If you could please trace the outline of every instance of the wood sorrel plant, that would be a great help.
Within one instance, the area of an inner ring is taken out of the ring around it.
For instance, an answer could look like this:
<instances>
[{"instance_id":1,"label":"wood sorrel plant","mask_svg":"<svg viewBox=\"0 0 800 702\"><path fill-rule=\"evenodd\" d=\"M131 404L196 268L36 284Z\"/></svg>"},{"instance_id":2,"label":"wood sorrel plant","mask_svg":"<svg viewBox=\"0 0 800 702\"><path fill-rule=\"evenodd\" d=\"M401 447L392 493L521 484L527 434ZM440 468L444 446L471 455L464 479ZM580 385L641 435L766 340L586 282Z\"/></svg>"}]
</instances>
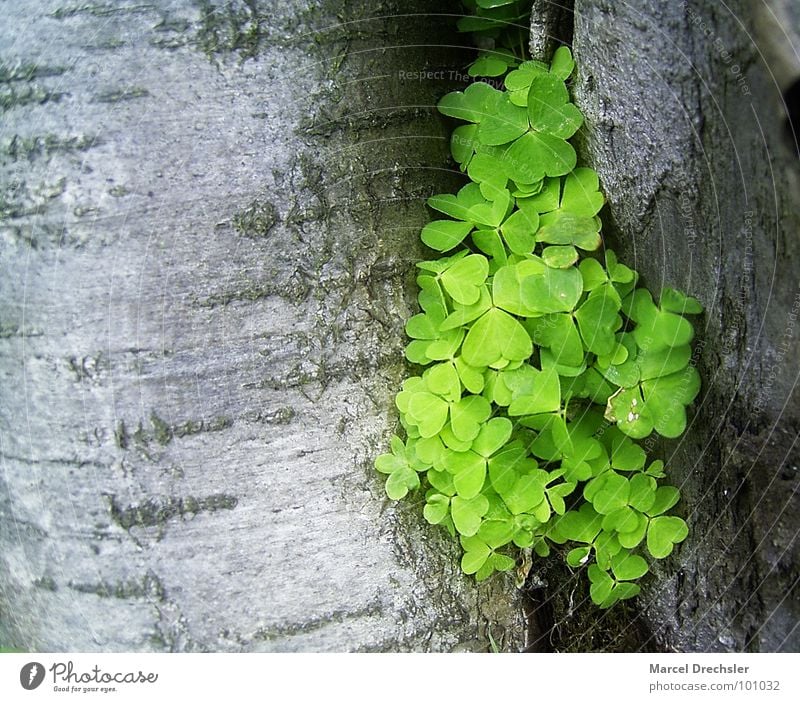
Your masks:
<instances>
[{"instance_id":1,"label":"wood sorrel plant","mask_svg":"<svg viewBox=\"0 0 800 702\"><path fill-rule=\"evenodd\" d=\"M650 559L665 558L689 533L684 519L666 514L680 498L677 488L659 484L666 474L662 460L651 461L636 442L655 431L666 437L678 437L686 427L686 407L699 392L700 378L690 361L693 327L683 316L703 311L697 300L666 288L656 303L648 290L637 287L638 275L602 246L600 211L604 202L594 170L576 166L576 153L569 141L582 124L583 116L571 101L566 83L575 69L570 50L561 46L548 66L506 48L483 49L469 71L475 77L503 78L504 91L480 81L443 97L438 106L441 113L467 122L452 132L451 154L471 181L456 193L430 197L428 206L448 217L427 224L420 234L425 245L448 256L417 263L420 312L407 321L407 359L425 370L405 381L396 401L406 438L392 437L391 452L376 458L376 470L388 475L384 488L395 501L418 489L425 493L424 518L458 536L463 550L461 569L480 580L515 567L518 549L530 549L544 558L553 544L564 545L569 566L587 567L592 600L603 609L637 594ZM473 16L462 18L459 28L494 40L494 46L522 46L516 21L525 16L525 1L471 0Z\"/></svg>"}]
</instances>

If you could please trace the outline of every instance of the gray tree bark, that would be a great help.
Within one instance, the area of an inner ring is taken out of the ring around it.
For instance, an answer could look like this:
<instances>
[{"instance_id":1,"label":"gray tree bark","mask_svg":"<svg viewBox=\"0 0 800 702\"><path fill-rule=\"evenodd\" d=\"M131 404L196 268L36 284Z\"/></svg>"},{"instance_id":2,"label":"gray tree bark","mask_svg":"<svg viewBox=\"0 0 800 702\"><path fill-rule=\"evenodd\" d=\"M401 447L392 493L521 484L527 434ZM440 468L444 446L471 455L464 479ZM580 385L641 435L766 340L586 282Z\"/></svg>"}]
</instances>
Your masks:
<instances>
[{"instance_id":1,"label":"gray tree bark","mask_svg":"<svg viewBox=\"0 0 800 702\"><path fill-rule=\"evenodd\" d=\"M390 504L372 464L394 427L393 397L405 375L403 321L412 313L418 230L427 219L424 198L451 185L446 128L431 106L452 84L419 77L418 71L463 67L450 18L418 15L431 9L425 2L197 1L75 3L65 0L3 2L0 26L2 153L0 320L0 647L53 651L487 650L490 636L507 651L522 647L521 610L510 578L477 587L459 572L456 545L423 522L419 505Z\"/></svg>"},{"instance_id":2,"label":"gray tree bark","mask_svg":"<svg viewBox=\"0 0 800 702\"><path fill-rule=\"evenodd\" d=\"M782 95L800 75L800 16L797 3L781 0L760 3L689 0L685 2L576 0L573 7L546 1L535 2L532 47L541 57L559 41L572 41L578 66L573 95L587 120L580 133L579 158L598 170L608 203L603 212L605 239L656 294L665 285L688 291L703 302L707 311L697 325L695 361L705 383L684 436L678 441L645 441L647 451L666 460L673 482L680 487L691 534L674 556L661 563L638 602L609 613L597 613L586 600L582 582L564 569L548 572L532 595L534 650L800 651L800 557L797 550L800 519L798 430L800 423L798 380L800 289L797 273L800 257L800 169Z\"/></svg>"}]
</instances>

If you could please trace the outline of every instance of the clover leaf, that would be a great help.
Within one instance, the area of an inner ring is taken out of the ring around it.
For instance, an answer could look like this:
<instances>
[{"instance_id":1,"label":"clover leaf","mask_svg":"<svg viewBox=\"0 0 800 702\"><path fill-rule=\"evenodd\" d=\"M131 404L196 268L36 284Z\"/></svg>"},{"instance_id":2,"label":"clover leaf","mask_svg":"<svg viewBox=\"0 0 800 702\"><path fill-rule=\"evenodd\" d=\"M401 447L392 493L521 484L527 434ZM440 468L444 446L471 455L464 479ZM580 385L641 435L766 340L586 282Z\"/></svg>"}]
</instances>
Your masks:
<instances>
[{"instance_id":1,"label":"clover leaf","mask_svg":"<svg viewBox=\"0 0 800 702\"><path fill-rule=\"evenodd\" d=\"M536 460L529 457L527 452L521 442L515 441L507 445L489 459L488 466L490 481L493 488L500 495L511 491L519 477L530 473L538 468L538 464Z\"/></svg>"},{"instance_id":2,"label":"clover leaf","mask_svg":"<svg viewBox=\"0 0 800 702\"><path fill-rule=\"evenodd\" d=\"M627 296L636 283L638 277L635 271L617 262L616 255L610 249L606 249L605 254L606 267L596 260L588 258L583 260L579 265L584 281L584 289L588 292L602 287L620 302L623 296Z\"/></svg>"},{"instance_id":3,"label":"clover leaf","mask_svg":"<svg viewBox=\"0 0 800 702\"><path fill-rule=\"evenodd\" d=\"M466 170L472 158L479 143L477 139L477 124L468 124L456 128L453 132L450 139L450 148L451 154L462 170Z\"/></svg>"},{"instance_id":4,"label":"clover leaf","mask_svg":"<svg viewBox=\"0 0 800 702\"><path fill-rule=\"evenodd\" d=\"M627 506L623 506L605 515L602 522L602 527L604 532L615 533L619 536L633 532L640 526L640 513L631 507Z\"/></svg>"},{"instance_id":5,"label":"clover leaf","mask_svg":"<svg viewBox=\"0 0 800 702\"><path fill-rule=\"evenodd\" d=\"M467 363L474 367L489 366L501 360L524 360L532 354L531 340L524 328L515 318L497 307L492 307L475 322L467 334L462 347L462 356Z\"/></svg>"},{"instance_id":6,"label":"clover leaf","mask_svg":"<svg viewBox=\"0 0 800 702\"><path fill-rule=\"evenodd\" d=\"M530 84L528 94L528 116L531 126L534 130L565 139L571 137L583 123L583 117L575 105L569 102L569 97L564 81L554 73L535 75Z\"/></svg>"},{"instance_id":7,"label":"clover leaf","mask_svg":"<svg viewBox=\"0 0 800 702\"><path fill-rule=\"evenodd\" d=\"M531 512L545 501L545 482L547 478L547 472L538 469L517 478L511 486L500 494L509 510L514 515Z\"/></svg>"},{"instance_id":8,"label":"clover leaf","mask_svg":"<svg viewBox=\"0 0 800 702\"><path fill-rule=\"evenodd\" d=\"M526 326L535 344L550 351L550 359L552 363L564 366L580 367L584 360L584 347L573 317L569 314L550 314L539 318L530 320Z\"/></svg>"},{"instance_id":9,"label":"clover leaf","mask_svg":"<svg viewBox=\"0 0 800 702\"><path fill-rule=\"evenodd\" d=\"M642 510L652 517L661 515L677 503L679 499L679 491L675 488L671 486L659 486L655 492L653 503L648 507Z\"/></svg>"},{"instance_id":10,"label":"clover leaf","mask_svg":"<svg viewBox=\"0 0 800 702\"><path fill-rule=\"evenodd\" d=\"M643 380L648 380L670 375L684 369L689 363L691 359L691 349L689 345L665 348L659 351L650 351L640 350L635 361L639 369L639 377Z\"/></svg>"},{"instance_id":11,"label":"clover leaf","mask_svg":"<svg viewBox=\"0 0 800 702\"><path fill-rule=\"evenodd\" d=\"M478 369L471 366L467 363L459 356L454 361L454 366L465 389L471 393L475 394L479 394L483 391L485 381L483 373Z\"/></svg>"},{"instance_id":12,"label":"clover leaf","mask_svg":"<svg viewBox=\"0 0 800 702\"><path fill-rule=\"evenodd\" d=\"M449 405L444 399L430 392L422 391L413 394L409 401L407 414L417 427L422 437L431 437L438 433L444 426L448 419Z\"/></svg>"},{"instance_id":13,"label":"clover leaf","mask_svg":"<svg viewBox=\"0 0 800 702\"><path fill-rule=\"evenodd\" d=\"M483 81L470 84L463 92L452 92L445 95L439 102L437 106L439 111L443 114L470 122L479 123L487 116L491 114L491 107L498 98L504 94Z\"/></svg>"},{"instance_id":14,"label":"clover leaf","mask_svg":"<svg viewBox=\"0 0 800 702\"><path fill-rule=\"evenodd\" d=\"M452 305L453 311L441 322L440 329L440 334L452 330L456 330L463 336L464 332L462 327L477 319L492 307L492 298L486 286L479 287L479 296L477 302L470 305L462 305L454 301Z\"/></svg>"},{"instance_id":15,"label":"clover leaf","mask_svg":"<svg viewBox=\"0 0 800 702\"><path fill-rule=\"evenodd\" d=\"M496 417L489 420L481 426L478 434L472 444L472 450L485 458L489 458L503 447L508 441L512 433L513 426L510 420L502 417Z\"/></svg>"},{"instance_id":16,"label":"clover leaf","mask_svg":"<svg viewBox=\"0 0 800 702\"><path fill-rule=\"evenodd\" d=\"M465 536L471 536L477 533L481 524L482 518L488 510L489 506L488 499L484 496L480 494L468 499L457 495L451 499L451 511L454 524L459 533Z\"/></svg>"},{"instance_id":17,"label":"clover leaf","mask_svg":"<svg viewBox=\"0 0 800 702\"><path fill-rule=\"evenodd\" d=\"M552 370L538 370L528 365L524 365L515 371L507 372L504 377L506 384L512 392L512 400L507 411L511 416L533 415L554 412L560 408L561 402L560 385L558 375Z\"/></svg>"},{"instance_id":18,"label":"clover leaf","mask_svg":"<svg viewBox=\"0 0 800 702\"><path fill-rule=\"evenodd\" d=\"M574 490L576 486L576 482L562 482L547 488L546 493L547 498L554 512L560 515L566 514L566 504L563 497L569 496Z\"/></svg>"},{"instance_id":19,"label":"clover leaf","mask_svg":"<svg viewBox=\"0 0 800 702\"><path fill-rule=\"evenodd\" d=\"M513 520L501 519L485 519L478 530L478 537L493 549L498 549L510 543L514 537L516 530L516 524Z\"/></svg>"},{"instance_id":20,"label":"clover leaf","mask_svg":"<svg viewBox=\"0 0 800 702\"><path fill-rule=\"evenodd\" d=\"M482 196L487 200L493 201L500 197L508 182L508 178L504 171L501 161L494 155L487 153L477 153L470 162L467 169L468 176L475 182L469 185L477 183Z\"/></svg>"},{"instance_id":21,"label":"clover leaf","mask_svg":"<svg viewBox=\"0 0 800 702\"><path fill-rule=\"evenodd\" d=\"M466 574L473 574L478 572L484 565L492 552L491 548L478 538L475 537L471 538L462 538L461 542L465 552L462 557L461 564L462 571Z\"/></svg>"},{"instance_id":22,"label":"clover leaf","mask_svg":"<svg viewBox=\"0 0 800 702\"><path fill-rule=\"evenodd\" d=\"M470 66L468 71L469 75L474 77L478 76L493 77L502 75L511 67L517 65L518 61L512 52L502 49L490 51L483 51L479 52L479 56ZM482 3L494 3L487 6L492 8L511 4L515 0L480 0L479 7L488 7Z\"/></svg>"},{"instance_id":23,"label":"clover leaf","mask_svg":"<svg viewBox=\"0 0 800 702\"><path fill-rule=\"evenodd\" d=\"M679 314L697 314L702 313L703 309L702 305L698 300L672 288L664 288L661 293L660 298L660 306L662 310Z\"/></svg>"},{"instance_id":24,"label":"clover leaf","mask_svg":"<svg viewBox=\"0 0 800 702\"><path fill-rule=\"evenodd\" d=\"M498 553L478 535L467 537L461 536L461 544L465 551L461 562L462 570L467 574L476 573L479 580L485 579L495 571L507 571L513 569L515 561L507 556Z\"/></svg>"},{"instance_id":25,"label":"clover leaf","mask_svg":"<svg viewBox=\"0 0 800 702\"><path fill-rule=\"evenodd\" d=\"M459 348L464 337L464 333L463 329L454 329L447 331L441 331L438 338L427 342L424 353L432 361L453 359Z\"/></svg>"},{"instance_id":26,"label":"clover leaf","mask_svg":"<svg viewBox=\"0 0 800 702\"><path fill-rule=\"evenodd\" d=\"M490 112L481 121L477 133L477 137L482 144L489 145L502 145L512 141L526 132L529 128L528 113L524 108L513 104L506 93L498 92L491 102L487 101L487 108Z\"/></svg>"},{"instance_id":27,"label":"clover leaf","mask_svg":"<svg viewBox=\"0 0 800 702\"><path fill-rule=\"evenodd\" d=\"M562 178L558 177L548 177L540 181L541 185L540 189L534 194L518 201L518 206L521 210L539 213L547 213L559 208Z\"/></svg>"},{"instance_id":28,"label":"clover leaf","mask_svg":"<svg viewBox=\"0 0 800 702\"><path fill-rule=\"evenodd\" d=\"M600 514L607 515L628 505L630 493L630 483L626 478L612 471L607 471L587 484L584 493L585 498L591 502L595 510Z\"/></svg>"},{"instance_id":29,"label":"clover leaf","mask_svg":"<svg viewBox=\"0 0 800 702\"><path fill-rule=\"evenodd\" d=\"M469 216L477 225L487 227L498 227L504 221L513 205L511 195L507 189L503 188L491 193L491 199L485 203L474 205L470 208Z\"/></svg>"},{"instance_id":30,"label":"clover leaf","mask_svg":"<svg viewBox=\"0 0 800 702\"><path fill-rule=\"evenodd\" d=\"M570 245L557 245L553 246L545 247L542 252L542 258L548 266L555 268L568 268L577 262L579 255L574 246Z\"/></svg>"},{"instance_id":31,"label":"clover leaf","mask_svg":"<svg viewBox=\"0 0 800 702\"><path fill-rule=\"evenodd\" d=\"M622 551L612 558L611 563L611 568L615 578L618 580L634 580L639 578L648 572L649 568L646 561L641 556L633 555L626 551Z\"/></svg>"},{"instance_id":32,"label":"clover leaf","mask_svg":"<svg viewBox=\"0 0 800 702\"><path fill-rule=\"evenodd\" d=\"M446 495L436 492L432 492L426 499L426 504L423 510L424 517L430 524L439 524L445 520L449 514L450 508L450 497Z\"/></svg>"},{"instance_id":33,"label":"clover leaf","mask_svg":"<svg viewBox=\"0 0 800 702\"><path fill-rule=\"evenodd\" d=\"M422 241L431 248L441 252L450 250L462 242L474 227L473 222L464 222L449 220L435 220L424 227L421 234Z\"/></svg>"},{"instance_id":34,"label":"clover leaf","mask_svg":"<svg viewBox=\"0 0 800 702\"><path fill-rule=\"evenodd\" d=\"M587 350L599 355L611 353L617 344L615 334L622 324L622 318L618 315L619 305L605 290L591 292L586 300L575 313L575 318L578 324L584 344Z\"/></svg>"},{"instance_id":35,"label":"clover leaf","mask_svg":"<svg viewBox=\"0 0 800 702\"><path fill-rule=\"evenodd\" d=\"M548 72L548 67L543 63L536 61L525 61L519 65L516 69L509 72L504 79L504 83L512 102L517 105L527 108L528 104L528 95L530 86L534 78L538 75L544 74Z\"/></svg>"},{"instance_id":36,"label":"clover leaf","mask_svg":"<svg viewBox=\"0 0 800 702\"><path fill-rule=\"evenodd\" d=\"M402 499L410 491L420 486L419 472L427 470L428 466L417 457L413 449L413 445L403 443L399 437L393 436L391 442L392 453L378 456L375 463L377 471L389 475L385 485L385 490L390 499L397 500Z\"/></svg>"},{"instance_id":37,"label":"clover leaf","mask_svg":"<svg viewBox=\"0 0 800 702\"><path fill-rule=\"evenodd\" d=\"M406 324L406 332L413 340L407 351L407 357L413 362L424 364L431 363L425 353L432 341L441 338L439 328L444 319L444 314L437 310L431 312L418 314L408 320Z\"/></svg>"},{"instance_id":38,"label":"clover leaf","mask_svg":"<svg viewBox=\"0 0 800 702\"><path fill-rule=\"evenodd\" d=\"M572 245L583 250L590 251L597 249L601 243L598 224L594 218L580 216L564 210L559 210L541 215L541 226L536 236L537 241L557 245Z\"/></svg>"},{"instance_id":39,"label":"clover leaf","mask_svg":"<svg viewBox=\"0 0 800 702\"><path fill-rule=\"evenodd\" d=\"M645 464L647 455L644 449L629 438L621 433L616 433L613 431L608 431L604 435L609 451L609 466L616 471L639 471Z\"/></svg>"},{"instance_id":40,"label":"clover leaf","mask_svg":"<svg viewBox=\"0 0 800 702\"><path fill-rule=\"evenodd\" d=\"M538 214L534 213L527 213L521 210L518 210L507 218L500 228L504 239L512 252L520 255L524 255L532 253L535 243L535 234L538 228L539 220Z\"/></svg>"},{"instance_id":41,"label":"clover leaf","mask_svg":"<svg viewBox=\"0 0 800 702\"><path fill-rule=\"evenodd\" d=\"M670 347L687 345L693 339L694 331L692 326L685 318L678 314L660 309L654 304L648 290L636 290L625 302L627 316L637 323L634 332L634 336L639 347L646 351L659 351Z\"/></svg>"},{"instance_id":42,"label":"clover leaf","mask_svg":"<svg viewBox=\"0 0 800 702\"><path fill-rule=\"evenodd\" d=\"M590 594L592 601L602 609L606 609L612 606L617 602L636 596L640 591L639 586L629 582L619 582L597 565L590 565L587 571L591 583Z\"/></svg>"},{"instance_id":43,"label":"clover leaf","mask_svg":"<svg viewBox=\"0 0 800 702\"><path fill-rule=\"evenodd\" d=\"M496 418L482 425L473 440L461 450L451 450L444 454L441 463L446 470L453 475L453 481L454 487L459 496L470 499L478 495L484 486L489 461L493 453L501 449L510 436L511 432L511 422L504 418ZM471 419L478 419L482 416L484 421L486 416L473 414ZM483 398L477 397L471 399L484 401Z\"/></svg>"},{"instance_id":44,"label":"clover leaf","mask_svg":"<svg viewBox=\"0 0 800 702\"><path fill-rule=\"evenodd\" d=\"M679 517L658 516L652 519L647 529L647 549L653 557L659 559L667 557L672 552L674 545L683 541L688 534L688 528L685 522Z\"/></svg>"},{"instance_id":45,"label":"clover leaf","mask_svg":"<svg viewBox=\"0 0 800 702\"><path fill-rule=\"evenodd\" d=\"M570 482L585 481L592 477L594 471L592 464L605 457L603 447L593 435L603 418L592 416L594 413L586 413L581 419L571 422L566 429L568 435L565 440L561 427L561 419L556 415L551 415L546 425L542 427L537 437L531 444L531 453L545 460L552 461L561 460L564 481Z\"/></svg>"},{"instance_id":46,"label":"clover leaf","mask_svg":"<svg viewBox=\"0 0 800 702\"><path fill-rule=\"evenodd\" d=\"M597 536L592 545L594 551L596 564L603 570L609 570L611 567L612 559L619 554L622 549L621 545L616 534L603 531Z\"/></svg>"},{"instance_id":47,"label":"clover leaf","mask_svg":"<svg viewBox=\"0 0 800 702\"><path fill-rule=\"evenodd\" d=\"M643 438L649 435L654 429L663 436L670 438L678 437L685 429L687 420L686 415L686 406L692 402L699 391L700 385L699 375L694 367L688 366L682 370L672 374L643 381L637 387L630 389L621 389L608 400L607 417L616 422L621 431L635 438Z\"/></svg>"},{"instance_id":48,"label":"clover leaf","mask_svg":"<svg viewBox=\"0 0 800 702\"><path fill-rule=\"evenodd\" d=\"M574 148L562 138L543 132L529 131L514 141L502 155L507 175L515 181L523 183L533 183L541 180L546 176L559 176L568 173L575 167L577 160Z\"/></svg>"},{"instance_id":49,"label":"clover leaf","mask_svg":"<svg viewBox=\"0 0 800 702\"><path fill-rule=\"evenodd\" d=\"M456 195L448 194L435 195L427 199L427 203L430 207L455 219L466 221L471 221L470 216L470 211L473 206L479 204L486 204L488 200L482 195L479 183L472 182L466 185L460 189Z\"/></svg>"},{"instance_id":50,"label":"clover leaf","mask_svg":"<svg viewBox=\"0 0 800 702\"><path fill-rule=\"evenodd\" d=\"M601 531L602 516L595 511L591 504L585 503L577 510L570 510L558 518L551 533L551 538L557 542L562 543L567 540L591 544Z\"/></svg>"},{"instance_id":51,"label":"clover leaf","mask_svg":"<svg viewBox=\"0 0 800 702\"><path fill-rule=\"evenodd\" d=\"M451 450L446 453L443 460L443 464L448 472L453 475L453 483L458 494L465 499L470 499L477 496L481 491L484 485L486 474L486 460L481 456L469 450L461 451L455 451Z\"/></svg>"},{"instance_id":52,"label":"clover leaf","mask_svg":"<svg viewBox=\"0 0 800 702\"><path fill-rule=\"evenodd\" d=\"M454 402L460 400L461 396L461 384L459 376L454 363L450 362L437 363L437 364L425 371L423 376L429 389L437 395L448 401Z\"/></svg>"},{"instance_id":53,"label":"clover leaf","mask_svg":"<svg viewBox=\"0 0 800 702\"><path fill-rule=\"evenodd\" d=\"M634 474L630 479L630 493L628 503L633 507L640 512L646 512L653 507L656 500L657 492L657 483L655 479L642 473Z\"/></svg>"},{"instance_id":54,"label":"clover leaf","mask_svg":"<svg viewBox=\"0 0 800 702\"><path fill-rule=\"evenodd\" d=\"M559 47L549 65L514 56L525 11L517 0L468 0L472 15L459 20L459 30L473 32L482 48L468 70L472 76L504 77L504 90L480 81L440 99L439 112L468 122L453 129L449 150L470 181L456 192L429 197L428 205L446 218L429 222L421 231L422 242L448 256L418 262L419 312L408 319L406 358L422 368L404 382L395 400L406 441L392 437L391 452L375 459L376 470L386 475L385 490L390 499L400 499L425 483L424 519L459 537L463 548L462 569L480 581L516 566L512 547L546 558L551 543L564 544L569 567L587 566L592 601L603 609L636 595L649 564L634 549L645 548L653 558L665 558L689 533L684 520L667 514L680 498L676 488L658 483L667 474L662 461L651 461L635 440L655 432L675 438L687 427L686 409L699 392L700 378L692 363L693 328L685 316L703 312L698 300L666 287L656 304L634 270L620 262L612 250L586 255L602 246L600 212L605 202L595 170L576 166L575 150L568 140L584 121L565 86L576 65L569 48Z\"/></svg>"},{"instance_id":55,"label":"clover leaf","mask_svg":"<svg viewBox=\"0 0 800 702\"><path fill-rule=\"evenodd\" d=\"M481 288L488 275L489 268L487 259L483 255L474 254L460 260L441 274L441 280L444 288L454 301L464 305L470 305L479 301Z\"/></svg>"},{"instance_id":56,"label":"clover leaf","mask_svg":"<svg viewBox=\"0 0 800 702\"><path fill-rule=\"evenodd\" d=\"M571 75L575 67L575 62L573 59L572 54L569 48L565 46L560 46L554 53L550 67L550 72L558 77L562 80L567 80Z\"/></svg>"},{"instance_id":57,"label":"clover leaf","mask_svg":"<svg viewBox=\"0 0 800 702\"><path fill-rule=\"evenodd\" d=\"M636 548L644 539L649 524L649 520L646 516L636 513L636 520L637 522L633 529L618 533L618 540L621 546L628 549Z\"/></svg>"},{"instance_id":58,"label":"clover leaf","mask_svg":"<svg viewBox=\"0 0 800 702\"><path fill-rule=\"evenodd\" d=\"M451 405L450 412L452 432L460 439L464 441L471 441L477 437L481 429L481 425L491 414L490 404L480 395L470 395Z\"/></svg>"},{"instance_id":59,"label":"clover leaf","mask_svg":"<svg viewBox=\"0 0 800 702\"><path fill-rule=\"evenodd\" d=\"M642 382L641 386L647 409L651 416L655 430L664 437L674 438L682 434L686 426L686 408L696 397L700 388L700 378L696 369L692 366L688 366L684 370L665 376Z\"/></svg>"},{"instance_id":60,"label":"clover leaf","mask_svg":"<svg viewBox=\"0 0 800 702\"><path fill-rule=\"evenodd\" d=\"M544 269L537 271L532 269L529 275L524 275L525 269L520 280L520 295L522 303L529 309L535 310L539 314L573 311L580 298L582 290L582 280L577 268L559 269L549 267L544 264ZM518 266L533 263L533 261L523 261Z\"/></svg>"},{"instance_id":61,"label":"clover leaf","mask_svg":"<svg viewBox=\"0 0 800 702\"><path fill-rule=\"evenodd\" d=\"M561 210L582 217L592 218L599 212L605 202L605 198L599 190L599 179L595 170L588 168L576 168L564 178L562 195L560 205Z\"/></svg>"},{"instance_id":62,"label":"clover leaf","mask_svg":"<svg viewBox=\"0 0 800 702\"><path fill-rule=\"evenodd\" d=\"M566 559L567 563L572 567L578 567L588 562L591 552L591 546L583 546L571 549L567 554Z\"/></svg>"}]
</instances>

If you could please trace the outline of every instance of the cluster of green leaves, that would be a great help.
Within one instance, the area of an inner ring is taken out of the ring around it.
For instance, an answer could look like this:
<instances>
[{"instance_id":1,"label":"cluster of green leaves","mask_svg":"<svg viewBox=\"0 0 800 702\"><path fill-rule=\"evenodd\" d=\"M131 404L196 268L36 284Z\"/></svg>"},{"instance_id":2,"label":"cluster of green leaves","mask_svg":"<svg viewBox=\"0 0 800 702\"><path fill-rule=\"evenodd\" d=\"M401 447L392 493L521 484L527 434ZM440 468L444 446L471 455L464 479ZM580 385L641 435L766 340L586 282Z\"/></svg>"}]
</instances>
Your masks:
<instances>
[{"instance_id":1,"label":"cluster of green leaves","mask_svg":"<svg viewBox=\"0 0 800 702\"><path fill-rule=\"evenodd\" d=\"M459 31L471 34L479 45L490 45L497 48L480 51L478 58L470 68L470 75L495 77L504 75L510 65L525 57L525 46L528 41L528 27L530 18L531 0L462 0L467 13L457 23Z\"/></svg>"},{"instance_id":2,"label":"cluster of green leaves","mask_svg":"<svg viewBox=\"0 0 800 702\"><path fill-rule=\"evenodd\" d=\"M480 580L515 567L517 549L530 549L546 557L555 543L573 568L587 566L592 600L603 609L640 592L635 581L649 571L646 558L666 558L688 533L683 519L666 514L680 498L677 488L659 484L665 475L662 461L649 462L637 440L656 432L667 437L679 436L686 427L686 408L699 391L699 375L690 363L693 328L683 315L701 312L699 302L672 289L663 290L657 305L648 291L637 287L638 275L601 244L599 212L604 203L595 171L576 166L576 154L568 140L582 124L582 115L570 101L566 83L575 68L570 50L562 46L548 65L502 54L505 91L479 81L440 100L439 111L468 123L453 130L452 155L471 181L456 193L433 196L427 204L446 216L425 226L420 236L429 247L447 256L417 263L420 312L407 322L407 359L422 368L420 375L406 379L396 401L406 438L392 437L390 453L377 457L376 470L388 475L385 492L396 501L414 490L424 493L424 517L458 537L463 548L462 570ZM476 75L496 75L498 66L479 57L472 69ZM474 0L485 11L517 8L516 2Z\"/></svg>"}]
</instances>

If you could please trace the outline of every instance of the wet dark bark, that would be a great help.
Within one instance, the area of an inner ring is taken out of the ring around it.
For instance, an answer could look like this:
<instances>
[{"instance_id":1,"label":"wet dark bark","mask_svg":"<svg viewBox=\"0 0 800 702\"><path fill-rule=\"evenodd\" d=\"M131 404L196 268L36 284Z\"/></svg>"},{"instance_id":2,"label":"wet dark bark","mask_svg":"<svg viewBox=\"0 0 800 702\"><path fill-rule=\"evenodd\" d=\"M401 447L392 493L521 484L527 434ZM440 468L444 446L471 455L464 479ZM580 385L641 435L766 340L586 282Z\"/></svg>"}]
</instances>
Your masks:
<instances>
[{"instance_id":1,"label":"wet dark bark","mask_svg":"<svg viewBox=\"0 0 800 702\"><path fill-rule=\"evenodd\" d=\"M691 535L674 556L660 564L637 602L607 614L594 612L579 577L561 569L546 573L544 591L537 591L540 650L571 650L794 651L800 649L799 551L800 511L798 360L800 354L798 266L800 262L800 205L797 151L783 98L787 93L791 112L793 85L800 75L797 51L800 25L796 3L657 2L620 3L603 0L575 0L572 40L579 70L574 87L575 99L587 118L580 135L580 157L598 171L609 203L603 211L606 240L655 293L665 285L689 291L703 302L707 311L697 325L695 361L705 383L685 435L677 441L644 442L652 456L666 459L674 483L680 487ZM538 3L536 10L547 13L555 3ZM548 47L536 33L532 47Z\"/></svg>"}]
</instances>

